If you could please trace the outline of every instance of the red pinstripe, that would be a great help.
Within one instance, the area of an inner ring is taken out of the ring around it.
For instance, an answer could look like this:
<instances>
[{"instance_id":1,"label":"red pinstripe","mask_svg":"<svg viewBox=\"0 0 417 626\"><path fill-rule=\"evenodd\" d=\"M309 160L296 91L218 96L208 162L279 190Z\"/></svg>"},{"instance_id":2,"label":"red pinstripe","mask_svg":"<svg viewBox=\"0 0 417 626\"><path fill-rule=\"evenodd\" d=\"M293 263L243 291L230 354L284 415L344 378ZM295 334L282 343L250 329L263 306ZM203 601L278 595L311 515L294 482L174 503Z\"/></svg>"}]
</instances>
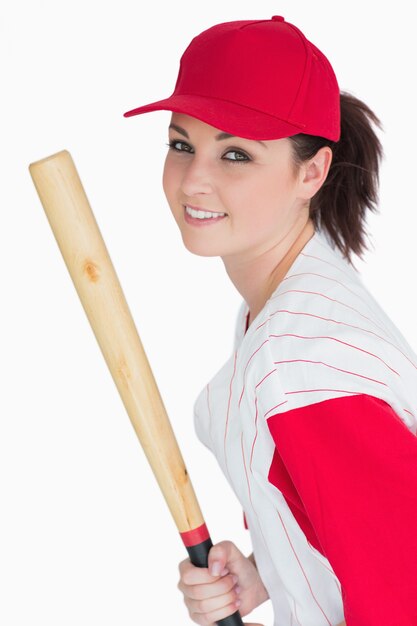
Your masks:
<instances>
[{"instance_id":1,"label":"red pinstripe","mask_svg":"<svg viewBox=\"0 0 417 626\"><path fill-rule=\"evenodd\" d=\"M258 411L257 398L255 394L255 405L256 409L255 418L255 425L256 431L254 439L252 444L250 460L250 469L252 473L252 467L251 469L252 464L252 460L254 447L257 437L258 433L257 423L258 419Z\"/></svg>"},{"instance_id":2,"label":"red pinstripe","mask_svg":"<svg viewBox=\"0 0 417 626\"><path fill-rule=\"evenodd\" d=\"M338 280L315 272L302 272L290 275L286 277L281 281L282 283L287 280L298 276L307 275L311 275L318 276L325 279L339 284L356 297L360 300L366 305L368 309L373 310L369 306L366 300L356 293L347 287L345 284Z\"/></svg>"},{"instance_id":3,"label":"red pinstripe","mask_svg":"<svg viewBox=\"0 0 417 626\"><path fill-rule=\"evenodd\" d=\"M274 364L290 363L295 362L302 362L325 365L325 366L339 371L366 379L388 387L386 383L357 373L339 368L326 363L321 361L315 361L303 359L294 359L290 360L274 361Z\"/></svg>"},{"instance_id":4,"label":"red pinstripe","mask_svg":"<svg viewBox=\"0 0 417 626\"><path fill-rule=\"evenodd\" d=\"M358 394L363 394L363 391L354 391L341 389L325 388L321 388L323 389L317 388L319 389L306 389L288 392L284 392L286 396L287 395L290 395L300 393L306 393L324 391L332 391L351 394L355 395Z\"/></svg>"},{"instance_id":5,"label":"red pinstripe","mask_svg":"<svg viewBox=\"0 0 417 626\"><path fill-rule=\"evenodd\" d=\"M330 626L332 626L330 621L329 621L322 608L315 597L308 579L306 574L303 568L299 558L297 555L286 528L281 516L277 509L276 511L279 517L285 533L289 542L295 557L301 569L306 580L311 593L317 605L320 609ZM251 503L252 508L259 520L259 518L253 504L252 500L250 484L249 478L246 465L243 442L243 431L241 434L241 449L243 462L248 489L249 498ZM262 532L261 525L259 524L264 541L266 540ZM300 622L297 617L298 624ZM252 450L253 452L253 445Z\"/></svg>"},{"instance_id":6,"label":"red pinstripe","mask_svg":"<svg viewBox=\"0 0 417 626\"><path fill-rule=\"evenodd\" d=\"M250 484L248 475L247 471L243 445L243 432L242 430L241 437L241 449L243 462L244 466L245 474L248 486L249 499L252 507L252 509L256 516L258 520L259 527L266 549L268 544L267 543L265 539L265 537L263 533L261 524L259 521L259 517L253 504L251 494Z\"/></svg>"},{"instance_id":7,"label":"red pinstripe","mask_svg":"<svg viewBox=\"0 0 417 626\"><path fill-rule=\"evenodd\" d=\"M280 335L270 334L269 337L278 338L287 336L296 337L302 339L319 339L317 338L329 339L348 346L365 353L379 360L389 369L394 373L400 377L399 373L388 365L385 361L376 355L370 352L359 347L331 336L303 336L295 334L289 333L284 333Z\"/></svg>"},{"instance_id":8,"label":"red pinstripe","mask_svg":"<svg viewBox=\"0 0 417 626\"><path fill-rule=\"evenodd\" d=\"M311 594L320 610L330 626L332 625L314 594L310 583L302 565L300 560L297 555L289 535L279 511L275 509L279 517L292 550L310 590ZM257 428L258 412L257 398L255 394L255 400L256 412L255 417L256 433L252 445L250 461L250 470L251 469L254 446L257 438L258 430ZM243 432L241 438L241 445L245 471L248 487L250 500L253 508L249 479L246 468L243 446ZM268 374L254 387L257 388L274 370ZM324 564L323 564L328 571L333 571ZM337 586L339 593L341 593L341 589ZM296 608L294 603L294 609L296 615ZM297 615L297 622L300 624ZM311 549L311 544L307 542L308 543Z\"/></svg>"},{"instance_id":9,"label":"red pinstripe","mask_svg":"<svg viewBox=\"0 0 417 626\"><path fill-rule=\"evenodd\" d=\"M331 266L335 268L339 271L344 274L349 278L351 278L351 276L347 272L337 265L326 260L311 254L306 253L301 251L299 254L304 257L312 258Z\"/></svg>"},{"instance_id":10,"label":"red pinstripe","mask_svg":"<svg viewBox=\"0 0 417 626\"><path fill-rule=\"evenodd\" d=\"M323 566L326 569L333 574L335 573L324 563L320 562ZM341 587L337 580L337 578L335 581L337 588L341 595ZM308 540L306 537L306 541L310 548L313 550L314 548Z\"/></svg>"},{"instance_id":11,"label":"red pinstripe","mask_svg":"<svg viewBox=\"0 0 417 626\"><path fill-rule=\"evenodd\" d=\"M225 464L229 477L230 481L232 481L228 468L227 462L226 447L226 441L228 426L230 408L232 391L232 385L236 370L237 351L235 351L234 356L234 367L232 376L229 387L229 395L227 411L225 428L224 439L224 452Z\"/></svg>"},{"instance_id":12,"label":"red pinstripe","mask_svg":"<svg viewBox=\"0 0 417 626\"><path fill-rule=\"evenodd\" d=\"M254 331L255 332L257 331L268 322L270 318L268 317L267 319L256 327Z\"/></svg>"},{"instance_id":13,"label":"red pinstripe","mask_svg":"<svg viewBox=\"0 0 417 626\"><path fill-rule=\"evenodd\" d=\"M331 298L323 293L321 293L318 291L309 291L301 289L288 289L277 294L270 299L270 301L274 300L288 293L306 293L330 300L347 308L350 309L362 317L367 320L377 328L383 333L390 337L391 336L386 329L380 326L372 319L366 315L365 315L353 307L340 300L336 300L336 298ZM273 313L261 324L255 328L254 332L255 332L267 324L271 318L275 313ZM395 346L411 364L417 369L417 366L410 360L408 356L401 351L395 344L391 344ZM341 324L347 322L340 322ZM381 337L378 334L377 337ZM384 341L388 341L387 339Z\"/></svg>"},{"instance_id":14,"label":"red pinstripe","mask_svg":"<svg viewBox=\"0 0 417 626\"><path fill-rule=\"evenodd\" d=\"M290 290L283 291L277 294L271 298L271 301L279 297L288 293L299 293L315 295L325 298L333 302L335 302L347 308L352 310L360 316L367 320L373 324L383 332L386 332L387 335L389 335L388 331L380 326L371 318L365 315L359 311L355 308L339 300L326 295L320 292L304 290L296 289L288 289Z\"/></svg>"},{"instance_id":15,"label":"red pinstripe","mask_svg":"<svg viewBox=\"0 0 417 626\"><path fill-rule=\"evenodd\" d=\"M249 479L246 467L245 457L244 453L243 442L243 432L242 430L241 437L241 447L242 455L244 466L246 478L248 486L248 489L250 501L252 505L252 509L253 507L254 509L251 496L251 492Z\"/></svg>"},{"instance_id":16,"label":"red pinstripe","mask_svg":"<svg viewBox=\"0 0 417 626\"><path fill-rule=\"evenodd\" d=\"M259 325L255 330L255 332L260 328L266 324L275 314L285 312L290 314L299 315L304 315L321 319L335 323L358 329L364 332L374 335L383 341L384 341L396 350L417 370L417 365L413 363L409 357L395 344L374 332L370 330L344 322L330 318L325 318L318 315L313 314L303 311L299 312L282 309L279 309L271 314L266 321ZM239 405L240 407L240 400Z\"/></svg>"},{"instance_id":17,"label":"red pinstripe","mask_svg":"<svg viewBox=\"0 0 417 626\"><path fill-rule=\"evenodd\" d=\"M241 394L239 400L238 404L239 408L243 395L245 387L245 380L246 370L251 360L255 355L263 346L264 344L268 343L268 339L267 339L255 350L248 360L245 366L243 376L244 383Z\"/></svg>"},{"instance_id":18,"label":"red pinstripe","mask_svg":"<svg viewBox=\"0 0 417 626\"><path fill-rule=\"evenodd\" d=\"M288 400L286 400L268 410L264 415L264 418L272 411L282 405L288 403Z\"/></svg>"},{"instance_id":19,"label":"red pinstripe","mask_svg":"<svg viewBox=\"0 0 417 626\"><path fill-rule=\"evenodd\" d=\"M275 368L272 370L262 378L260 382L256 384L255 388L256 388L262 384L266 378L267 378L273 373L276 371L276 368Z\"/></svg>"},{"instance_id":20,"label":"red pinstripe","mask_svg":"<svg viewBox=\"0 0 417 626\"><path fill-rule=\"evenodd\" d=\"M311 594L320 610L325 618L329 625L332 626L332 624L326 615L323 609L314 594L311 586L305 571L300 560L297 555L286 528L281 516L277 508L276 511L280 519L281 523L283 527L289 543L301 570L310 590ZM297 620L298 622L298 617Z\"/></svg>"},{"instance_id":21,"label":"red pinstripe","mask_svg":"<svg viewBox=\"0 0 417 626\"><path fill-rule=\"evenodd\" d=\"M278 309L280 310L275 311L269 316L268 321L274 315L278 313L287 313L297 315L303 315L313 317L338 324L361 330L362 331L374 335L394 348L403 356L417 369L417 367L397 345L388 340L374 332L370 330L341 321L330 318L325 318L321 316L303 311L293 311L282 309Z\"/></svg>"}]
</instances>

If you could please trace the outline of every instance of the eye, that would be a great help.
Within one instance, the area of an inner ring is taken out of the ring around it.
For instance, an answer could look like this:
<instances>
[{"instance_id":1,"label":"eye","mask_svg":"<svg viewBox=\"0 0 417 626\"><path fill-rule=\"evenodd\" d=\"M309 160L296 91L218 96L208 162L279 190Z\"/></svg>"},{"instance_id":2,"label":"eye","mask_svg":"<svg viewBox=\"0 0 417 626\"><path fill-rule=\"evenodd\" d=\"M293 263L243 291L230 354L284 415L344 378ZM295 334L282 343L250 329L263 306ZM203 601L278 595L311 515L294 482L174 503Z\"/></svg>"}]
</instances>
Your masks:
<instances>
[{"instance_id":1,"label":"eye","mask_svg":"<svg viewBox=\"0 0 417 626\"><path fill-rule=\"evenodd\" d=\"M229 150L226 154L233 154L237 155L238 158L232 159L226 159L226 160L231 162L232 163L242 163L250 161L250 159L246 154L239 150L231 149L233 150Z\"/></svg>"},{"instance_id":2,"label":"eye","mask_svg":"<svg viewBox=\"0 0 417 626\"><path fill-rule=\"evenodd\" d=\"M188 147L190 147L186 143L179 140L170 140L169 143L165 144L169 147L168 148L178 152L186 152L186 150L179 149L175 146L180 145L184 145Z\"/></svg>"},{"instance_id":3,"label":"eye","mask_svg":"<svg viewBox=\"0 0 417 626\"><path fill-rule=\"evenodd\" d=\"M237 156L234 158L229 158L223 159L226 161L233 164L240 163L245 163L251 160L243 151L235 149L230 149L224 154L234 154ZM180 140L173 139L166 144L170 150L177 152L188 152L192 151L191 147L187 143ZM180 148L176 147L179 145L186 146L187 149Z\"/></svg>"}]
</instances>

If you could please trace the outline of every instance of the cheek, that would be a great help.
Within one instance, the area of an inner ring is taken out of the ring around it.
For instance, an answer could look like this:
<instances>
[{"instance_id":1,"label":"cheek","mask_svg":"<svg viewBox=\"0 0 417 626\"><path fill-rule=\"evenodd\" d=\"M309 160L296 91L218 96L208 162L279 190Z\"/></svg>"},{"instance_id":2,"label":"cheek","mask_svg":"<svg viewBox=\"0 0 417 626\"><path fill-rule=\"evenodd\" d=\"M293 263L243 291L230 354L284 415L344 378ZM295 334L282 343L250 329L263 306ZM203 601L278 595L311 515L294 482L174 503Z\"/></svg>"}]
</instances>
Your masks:
<instances>
[{"instance_id":1,"label":"cheek","mask_svg":"<svg viewBox=\"0 0 417 626\"><path fill-rule=\"evenodd\" d=\"M258 170L253 177L242 178L239 185L233 185L233 191L229 188L228 198L238 215L245 215L245 221L249 224L255 224L258 226L263 226L267 229L269 225L275 224L285 217L293 202L293 187L288 178L282 173L277 174L277 171L270 171L261 176Z\"/></svg>"},{"instance_id":2,"label":"cheek","mask_svg":"<svg viewBox=\"0 0 417 626\"><path fill-rule=\"evenodd\" d=\"M170 163L168 158L166 158L163 170L162 181L163 190L172 216L177 223L179 219L178 210L178 194L177 181L172 167Z\"/></svg>"},{"instance_id":3,"label":"cheek","mask_svg":"<svg viewBox=\"0 0 417 626\"><path fill-rule=\"evenodd\" d=\"M163 189L168 201L171 199L174 187L174 174L173 169L169 161L168 155L165 160L163 171L162 182Z\"/></svg>"}]
</instances>

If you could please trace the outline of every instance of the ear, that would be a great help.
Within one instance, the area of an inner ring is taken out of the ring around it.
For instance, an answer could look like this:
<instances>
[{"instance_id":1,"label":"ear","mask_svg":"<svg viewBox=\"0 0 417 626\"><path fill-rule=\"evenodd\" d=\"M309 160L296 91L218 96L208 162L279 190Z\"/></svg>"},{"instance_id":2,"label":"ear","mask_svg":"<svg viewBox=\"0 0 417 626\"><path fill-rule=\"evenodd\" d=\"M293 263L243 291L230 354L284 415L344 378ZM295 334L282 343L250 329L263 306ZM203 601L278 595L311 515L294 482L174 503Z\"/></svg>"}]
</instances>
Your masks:
<instances>
[{"instance_id":1,"label":"ear","mask_svg":"<svg viewBox=\"0 0 417 626\"><path fill-rule=\"evenodd\" d=\"M331 148L327 146L324 146L318 150L316 154L302 165L300 175L300 190L299 197L306 199L312 198L318 191L325 181L332 161L333 154Z\"/></svg>"}]
</instances>

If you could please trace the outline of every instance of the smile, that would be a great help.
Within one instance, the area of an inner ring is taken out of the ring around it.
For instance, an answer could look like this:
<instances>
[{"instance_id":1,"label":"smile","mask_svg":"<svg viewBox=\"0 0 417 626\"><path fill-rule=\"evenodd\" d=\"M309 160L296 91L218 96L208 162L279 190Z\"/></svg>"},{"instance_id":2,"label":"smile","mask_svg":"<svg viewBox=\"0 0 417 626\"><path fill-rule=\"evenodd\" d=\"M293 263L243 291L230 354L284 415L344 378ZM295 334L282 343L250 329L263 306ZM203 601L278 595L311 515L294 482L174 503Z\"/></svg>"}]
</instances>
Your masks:
<instances>
[{"instance_id":1,"label":"smile","mask_svg":"<svg viewBox=\"0 0 417 626\"><path fill-rule=\"evenodd\" d=\"M187 214L198 219L215 218L226 215L226 213L219 213L195 209L186 205L185 210Z\"/></svg>"},{"instance_id":2,"label":"smile","mask_svg":"<svg viewBox=\"0 0 417 626\"><path fill-rule=\"evenodd\" d=\"M217 223L226 218L226 213L215 213L207 211L191 209L193 208L184 205L184 213L185 221L190 224L199 226L203 226L212 224Z\"/></svg>"}]
</instances>

